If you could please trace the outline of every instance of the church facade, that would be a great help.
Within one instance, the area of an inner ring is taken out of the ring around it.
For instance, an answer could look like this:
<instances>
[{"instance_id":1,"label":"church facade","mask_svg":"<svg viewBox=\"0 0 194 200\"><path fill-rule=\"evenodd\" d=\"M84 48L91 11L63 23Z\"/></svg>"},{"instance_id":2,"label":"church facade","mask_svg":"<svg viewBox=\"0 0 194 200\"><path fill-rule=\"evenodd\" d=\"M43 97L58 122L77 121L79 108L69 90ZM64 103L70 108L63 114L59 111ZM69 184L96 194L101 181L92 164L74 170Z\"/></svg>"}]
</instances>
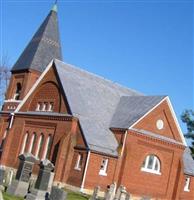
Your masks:
<instances>
[{"instance_id":1,"label":"church facade","mask_svg":"<svg viewBox=\"0 0 194 200\"><path fill-rule=\"evenodd\" d=\"M115 182L117 186L123 185L135 200L143 196L155 199L171 200L180 199L190 200L194 199L194 163L168 96L146 96L136 91L124 87L96 75L62 62L62 57L57 15L57 5L54 6L35 34L11 70L11 78L2 110L0 120L0 167L6 170L15 172L19 164L18 155L26 153L32 154L38 161L49 159L54 165L54 183L63 186L76 188L87 193L93 190L95 186L99 186L105 191L107 186ZM37 174L38 167L34 166L34 175Z\"/></svg>"}]
</instances>

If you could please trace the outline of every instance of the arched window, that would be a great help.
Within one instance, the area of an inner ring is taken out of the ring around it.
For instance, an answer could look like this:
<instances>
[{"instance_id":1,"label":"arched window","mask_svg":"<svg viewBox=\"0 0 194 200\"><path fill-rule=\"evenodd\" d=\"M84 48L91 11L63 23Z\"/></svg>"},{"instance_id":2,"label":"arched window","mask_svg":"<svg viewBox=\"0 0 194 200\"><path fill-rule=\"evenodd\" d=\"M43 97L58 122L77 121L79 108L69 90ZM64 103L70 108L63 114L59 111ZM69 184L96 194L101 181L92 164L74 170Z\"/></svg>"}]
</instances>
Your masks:
<instances>
[{"instance_id":1,"label":"arched window","mask_svg":"<svg viewBox=\"0 0 194 200\"><path fill-rule=\"evenodd\" d=\"M48 111L53 111L53 104L54 106L53 102L50 102L49 104Z\"/></svg>"},{"instance_id":2,"label":"arched window","mask_svg":"<svg viewBox=\"0 0 194 200\"><path fill-rule=\"evenodd\" d=\"M80 171L82 167L83 161L83 154L79 153L78 155L76 164L74 168L75 170L79 170Z\"/></svg>"},{"instance_id":3,"label":"arched window","mask_svg":"<svg viewBox=\"0 0 194 200\"><path fill-rule=\"evenodd\" d=\"M31 138L28 150L29 153L32 153L32 151L34 144L35 138L35 134L34 132Z\"/></svg>"},{"instance_id":4,"label":"arched window","mask_svg":"<svg viewBox=\"0 0 194 200\"><path fill-rule=\"evenodd\" d=\"M43 154L42 159L43 160L47 158L48 158L48 157L50 153L52 140L51 141L51 137L50 134L48 138L47 138L44 150Z\"/></svg>"},{"instance_id":5,"label":"arched window","mask_svg":"<svg viewBox=\"0 0 194 200\"><path fill-rule=\"evenodd\" d=\"M147 172L156 174L160 175L161 174L160 169L161 171L161 166L160 161L157 156L153 155L148 155L145 159L142 165L141 170Z\"/></svg>"},{"instance_id":6,"label":"arched window","mask_svg":"<svg viewBox=\"0 0 194 200\"><path fill-rule=\"evenodd\" d=\"M41 103L39 101L37 104L36 111L40 111L41 109Z\"/></svg>"},{"instance_id":7,"label":"arched window","mask_svg":"<svg viewBox=\"0 0 194 200\"><path fill-rule=\"evenodd\" d=\"M27 132L24 136L24 137L21 149L20 154L23 154L25 151L26 146L28 138L29 138L29 133Z\"/></svg>"},{"instance_id":8,"label":"arched window","mask_svg":"<svg viewBox=\"0 0 194 200\"><path fill-rule=\"evenodd\" d=\"M37 136L36 133L33 133L33 140L31 153L34 152L35 152L35 148L36 140Z\"/></svg>"},{"instance_id":9,"label":"arched window","mask_svg":"<svg viewBox=\"0 0 194 200\"><path fill-rule=\"evenodd\" d=\"M50 153L51 149L52 139L51 135L49 135L49 138L47 152L46 157L48 160Z\"/></svg>"},{"instance_id":10,"label":"arched window","mask_svg":"<svg viewBox=\"0 0 194 200\"><path fill-rule=\"evenodd\" d=\"M15 100L19 100L20 95L21 91L21 87L22 89L21 84L22 83L17 83L16 88L16 89L13 99Z\"/></svg>"},{"instance_id":11,"label":"arched window","mask_svg":"<svg viewBox=\"0 0 194 200\"><path fill-rule=\"evenodd\" d=\"M37 148L35 154L36 157L40 157L40 153L42 149L43 142L44 138L44 136L45 135L41 134L38 141Z\"/></svg>"}]
</instances>

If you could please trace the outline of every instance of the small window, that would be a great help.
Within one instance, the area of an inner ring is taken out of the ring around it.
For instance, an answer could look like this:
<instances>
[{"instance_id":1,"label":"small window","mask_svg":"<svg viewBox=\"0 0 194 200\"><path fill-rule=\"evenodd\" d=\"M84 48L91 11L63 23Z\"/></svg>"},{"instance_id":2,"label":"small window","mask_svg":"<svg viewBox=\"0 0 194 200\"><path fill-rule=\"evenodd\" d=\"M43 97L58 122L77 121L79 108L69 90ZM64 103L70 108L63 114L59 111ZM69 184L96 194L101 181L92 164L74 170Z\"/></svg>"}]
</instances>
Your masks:
<instances>
[{"instance_id":1,"label":"small window","mask_svg":"<svg viewBox=\"0 0 194 200\"><path fill-rule=\"evenodd\" d=\"M29 134L27 131L25 135L24 136L24 137L21 149L20 154L21 154L25 153L25 151L27 144L29 140Z\"/></svg>"},{"instance_id":2,"label":"small window","mask_svg":"<svg viewBox=\"0 0 194 200\"><path fill-rule=\"evenodd\" d=\"M161 174L160 169L160 162L158 158L154 155L148 155L143 162L141 169L141 171L149 172L150 173L159 174L159 175Z\"/></svg>"},{"instance_id":3,"label":"small window","mask_svg":"<svg viewBox=\"0 0 194 200\"><path fill-rule=\"evenodd\" d=\"M15 100L19 100L21 91L22 86L21 88L21 83L17 83L16 88L15 95L14 93L13 99Z\"/></svg>"},{"instance_id":4,"label":"small window","mask_svg":"<svg viewBox=\"0 0 194 200\"><path fill-rule=\"evenodd\" d=\"M48 103L44 102L42 107L42 111L46 111L47 105L47 104Z\"/></svg>"},{"instance_id":5,"label":"small window","mask_svg":"<svg viewBox=\"0 0 194 200\"><path fill-rule=\"evenodd\" d=\"M83 160L83 155L82 154L78 154L77 161L75 166L74 169L77 170L81 171Z\"/></svg>"},{"instance_id":6,"label":"small window","mask_svg":"<svg viewBox=\"0 0 194 200\"><path fill-rule=\"evenodd\" d=\"M41 103L39 103L41 102L37 103L36 111L40 111L41 109Z\"/></svg>"},{"instance_id":7,"label":"small window","mask_svg":"<svg viewBox=\"0 0 194 200\"><path fill-rule=\"evenodd\" d=\"M48 109L48 111L53 111L53 104L54 106L53 102L50 102Z\"/></svg>"},{"instance_id":8,"label":"small window","mask_svg":"<svg viewBox=\"0 0 194 200\"><path fill-rule=\"evenodd\" d=\"M184 191L189 192L190 190L190 177L186 177L185 182Z\"/></svg>"},{"instance_id":9,"label":"small window","mask_svg":"<svg viewBox=\"0 0 194 200\"><path fill-rule=\"evenodd\" d=\"M103 159L101 163L99 175L106 176L107 176L107 171L108 163L108 159L104 158Z\"/></svg>"}]
</instances>

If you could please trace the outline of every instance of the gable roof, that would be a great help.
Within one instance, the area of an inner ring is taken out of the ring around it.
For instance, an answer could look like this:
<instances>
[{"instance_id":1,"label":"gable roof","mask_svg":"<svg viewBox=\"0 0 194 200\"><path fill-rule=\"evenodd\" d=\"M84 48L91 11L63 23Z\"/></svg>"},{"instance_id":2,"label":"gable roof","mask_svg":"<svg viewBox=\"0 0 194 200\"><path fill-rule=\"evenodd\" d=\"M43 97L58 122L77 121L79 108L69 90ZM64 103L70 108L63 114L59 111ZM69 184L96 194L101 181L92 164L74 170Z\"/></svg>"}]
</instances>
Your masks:
<instances>
[{"instance_id":1,"label":"gable roof","mask_svg":"<svg viewBox=\"0 0 194 200\"><path fill-rule=\"evenodd\" d=\"M138 120L142 117L150 110L155 106L161 102L162 100L166 98L166 96L125 96L121 97L119 102L116 108L115 113L111 121L110 126L112 128L122 128L126 129L130 127L132 125Z\"/></svg>"},{"instance_id":2,"label":"gable roof","mask_svg":"<svg viewBox=\"0 0 194 200\"><path fill-rule=\"evenodd\" d=\"M160 135L156 133L142 129L130 128L129 130L133 131L137 134L141 134L147 136L158 139L159 140L164 141L168 143L177 144L175 145L180 145L184 146L183 143L179 142L174 139L166 137L167 136Z\"/></svg>"},{"instance_id":3,"label":"gable roof","mask_svg":"<svg viewBox=\"0 0 194 200\"><path fill-rule=\"evenodd\" d=\"M121 86L113 82L80 69L74 67L74 66L66 64L58 60L54 60L55 66L58 74L68 102L71 110L72 114L78 118L88 145L91 150L113 155L117 155L118 144L113 134L110 130L110 126L112 118L115 112L115 109L121 100L123 95L128 98L141 99L141 100L145 99L140 106L139 111L143 110L142 114L146 112L154 106L165 97L147 97L135 91ZM129 109L125 107L128 111L134 106L130 104ZM142 116L140 115L136 116L136 119ZM149 106L144 106L145 103L149 104ZM132 101L131 103L135 103L137 101Z\"/></svg>"},{"instance_id":4,"label":"gable roof","mask_svg":"<svg viewBox=\"0 0 194 200\"><path fill-rule=\"evenodd\" d=\"M83 70L55 59L51 61L39 78L19 105L14 113L18 113L23 105L42 80L51 67L55 67L60 82L70 108L71 113L70 114L78 118L87 144L91 151L95 151L114 156L117 156L118 142L110 129L111 127L128 129L130 125L134 125L163 101L166 99L170 102L167 96L144 96L138 92L124 87L118 84ZM117 116L119 124L116 121ZM126 117L126 121L124 117Z\"/></svg>"},{"instance_id":5,"label":"gable roof","mask_svg":"<svg viewBox=\"0 0 194 200\"><path fill-rule=\"evenodd\" d=\"M23 70L27 70L31 69L36 70L40 72L43 72L46 67L51 60L55 58L62 59L61 46L60 42L59 33L57 14L56 9L52 9L33 37L16 62L11 71L13 72Z\"/></svg>"}]
</instances>

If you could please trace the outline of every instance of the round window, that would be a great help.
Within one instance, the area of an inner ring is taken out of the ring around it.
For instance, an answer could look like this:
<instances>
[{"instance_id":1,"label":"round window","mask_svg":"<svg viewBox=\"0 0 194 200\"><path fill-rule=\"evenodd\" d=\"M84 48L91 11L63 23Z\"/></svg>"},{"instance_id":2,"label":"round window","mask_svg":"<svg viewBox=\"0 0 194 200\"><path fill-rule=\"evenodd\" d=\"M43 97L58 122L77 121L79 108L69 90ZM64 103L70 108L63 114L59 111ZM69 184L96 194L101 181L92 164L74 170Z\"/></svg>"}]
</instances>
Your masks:
<instances>
[{"instance_id":1,"label":"round window","mask_svg":"<svg viewBox=\"0 0 194 200\"><path fill-rule=\"evenodd\" d=\"M163 129L164 125L164 124L163 120L159 119L158 121L157 119L156 125L159 130Z\"/></svg>"}]
</instances>

